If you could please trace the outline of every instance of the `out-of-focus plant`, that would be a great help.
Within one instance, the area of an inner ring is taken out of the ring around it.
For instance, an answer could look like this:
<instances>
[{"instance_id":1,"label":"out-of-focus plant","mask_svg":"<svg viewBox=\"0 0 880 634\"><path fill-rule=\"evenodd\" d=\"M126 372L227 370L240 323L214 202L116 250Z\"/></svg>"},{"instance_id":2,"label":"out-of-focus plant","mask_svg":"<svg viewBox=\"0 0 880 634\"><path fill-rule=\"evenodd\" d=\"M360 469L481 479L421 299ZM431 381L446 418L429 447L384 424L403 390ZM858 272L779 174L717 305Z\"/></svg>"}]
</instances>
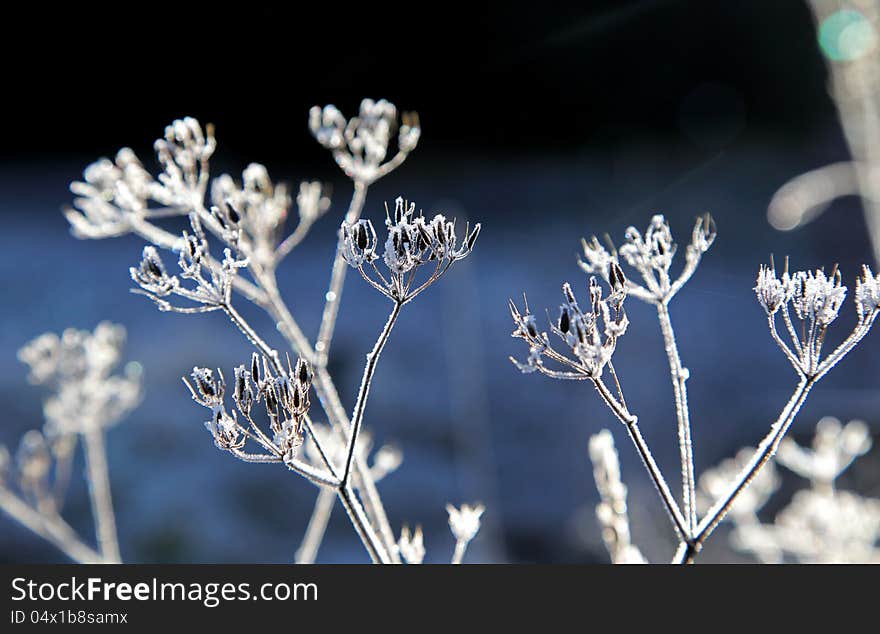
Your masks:
<instances>
[{"instance_id":1,"label":"out-of-focus plant","mask_svg":"<svg viewBox=\"0 0 880 634\"><path fill-rule=\"evenodd\" d=\"M582 270L603 278L610 288L607 298L595 276L589 279L587 302L581 306L571 285L563 284L563 301L557 317L550 322L551 337L539 327L526 302L523 312L511 301L510 310L515 326L512 336L524 340L529 350L526 361L511 360L523 373L540 373L551 378L589 382L626 430L653 481L681 543L672 562L692 563L709 537L775 453L812 388L868 334L880 309L880 280L865 266L854 291L858 320L853 330L827 355L822 354L827 335L844 302L847 290L836 267L826 274L825 270L789 272L787 263L780 275L773 264L760 267L754 291L767 316L769 332L800 378L794 392L763 440L724 486L702 517L698 517L687 386L690 373L681 362L668 304L694 274L704 254L716 240L715 224L708 214L697 218L679 275L670 274L677 247L664 216L654 215L644 235L634 227L626 229L625 242L618 250L609 240L608 249L595 238L583 242ZM629 408L611 358L630 324L623 305L629 295L656 307L673 387L681 463L682 505L677 502L640 431L638 418ZM629 542L625 497L613 447L604 435L592 441L591 454L602 499L599 516L612 557L617 561L638 559ZM639 274L639 282L625 276L622 262ZM779 334L777 322L782 319L788 342Z\"/></svg>"},{"instance_id":2,"label":"out-of-focus plant","mask_svg":"<svg viewBox=\"0 0 880 634\"><path fill-rule=\"evenodd\" d=\"M105 441L105 430L122 420L139 402L142 394L141 367L136 363L127 364L122 375L113 373L121 361L126 332L122 326L102 321L93 332L68 329L60 335L46 332L19 350L19 358L30 367L30 381L47 387L50 392L43 405L45 423L42 430L30 430L22 438L14 460L6 448L0 444L0 508L15 520L54 545L75 561L83 563L121 563L110 487ZM98 547L89 546L61 516L76 448L81 443L84 451L87 481Z\"/></svg>"},{"instance_id":3,"label":"out-of-focus plant","mask_svg":"<svg viewBox=\"0 0 880 634\"><path fill-rule=\"evenodd\" d=\"M867 427L862 421L852 421L843 426L836 418L826 417L818 422L811 448L802 447L790 438L783 439L774 461L808 481L809 487L796 492L788 505L777 513L772 523L763 523L758 514L779 487L780 479L772 461L761 472L744 495L737 499L728 516L733 526L730 537L731 544L737 549L750 554L763 563L782 563L792 561L803 563L880 563L880 500L837 489L837 480L857 458L867 453L873 443ZM703 475L700 480L700 490L707 504L717 498L751 451L745 448L734 460L726 461Z\"/></svg>"},{"instance_id":4,"label":"out-of-focus plant","mask_svg":"<svg viewBox=\"0 0 880 634\"><path fill-rule=\"evenodd\" d=\"M379 449L370 465L362 431L366 405L378 360L404 307L433 284L473 249L481 226L468 227L459 239L454 222L439 214L426 219L413 203L397 198L392 211L386 206L385 230L380 240L371 221L361 218L369 186L401 165L415 148L421 133L417 115L406 113L399 122L397 108L387 101L364 99L357 117L347 118L333 105L311 108L309 130L353 182L353 194L341 226L318 334L312 344L280 295L276 273L330 206L321 183L302 182L296 201L299 221L290 233L286 225L293 201L284 185L272 183L265 167L253 163L244 170L240 185L228 174L211 179L208 163L216 147L213 128L188 117L173 122L154 146L162 170L155 179L128 148L120 151L114 161L104 158L86 168L83 182L73 183L74 205L64 211L77 237L99 239L133 233L149 242L131 273L137 292L153 300L160 310L187 314L222 312L255 348L252 360L235 368L230 392L234 410L226 408L227 385L222 372L196 366L186 382L194 400L211 411L206 425L218 448L248 462L282 464L315 484L320 491L304 542L296 553L299 563L314 561L336 496L340 501L373 562L386 563L421 560L421 532L407 532L397 541L374 483L398 467L402 456L388 447ZM327 365L348 266L356 269L362 278L391 302L389 318L368 355L352 415L346 413ZM252 303L269 315L297 358L295 362L271 346L239 311L241 300ZM158 225L161 218L186 216L190 229L176 235ZM310 408L313 388L328 422L326 427L311 418ZM179 271L171 271L164 263L159 250L175 252ZM468 543L457 534L456 559L460 560ZM468 526L479 526L479 514L461 513L473 520Z\"/></svg>"},{"instance_id":5,"label":"out-of-focus plant","mask_svg":"<svg viewBox=\"0 0 880 634\"><path fill-rule=\"evenodd\" d=\"M816 22L818 44L829 69L829 92L837 110L852 159L824 166L793 178L776 192L768 207L768 219L776 229L790 230L808 223L823 213L835 199L853 195L860 197L876 263L880 263L880 55L880 2L873 0L807 0Z\"/></svg>"}]
</instances>

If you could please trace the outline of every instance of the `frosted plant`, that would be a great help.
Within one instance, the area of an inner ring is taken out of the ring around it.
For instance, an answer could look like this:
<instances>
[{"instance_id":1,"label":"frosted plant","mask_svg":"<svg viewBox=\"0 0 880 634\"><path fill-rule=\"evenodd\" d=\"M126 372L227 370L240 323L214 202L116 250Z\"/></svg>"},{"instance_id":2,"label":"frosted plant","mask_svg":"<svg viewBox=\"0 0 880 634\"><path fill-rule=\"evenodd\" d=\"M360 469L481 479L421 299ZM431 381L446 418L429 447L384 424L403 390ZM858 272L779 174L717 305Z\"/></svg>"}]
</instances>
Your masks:
<instances>
[{"instance_id":1,"label":"frosted plant","mask_svg":"<svg viewBox=\"0 0 880 634\"><path fill-rule=\"evenodd\" d=\"M451 563L456 564L462 563L467 547L477 534L481 526L481 517L486 508L481 504L472 505L464 504L457 508L450 504L446 507L449 517L449 525L456 542L455 548Z\"/></svg>"},{"instance_id":2,"label":"frosted plant","mask_svg":"<svg viewBox=\"0 0 880 634\"><path fill-rule=\"evenodd\" d=\"M618 455L611 432L607 430L603 430L589 438L589 453L594 469L594 478L599 491L601 500L596 509L596 515L602 529L602 536L613 563L626 564L639 564L647 562L639 549L631 541L630 527L627 509L627 487L622 483Z\"/></svg>"},{"instance_id":3,"label":"frosted plant","mask_svg":"<svg viewBox=\"0 0 880 634\"><path fill-rule=\"evenodd\" d=\"M22 438L14 461L6 448L0 444L0 508L18 522L53 544L74 561L83 562L120 563L120 556L111 495L104 437L105 430L123 419L140 401L142 393L140 364L127 363L122 374L113 373L119 364L125 339L125 329L121 326L102 321L92 332L69 329L60 334L44 333L19 350L19 359L29 366L31 382L47 386L50 392L43 404L45 423L42 430L30 430ZM84 450L87 480L97 540L97 549L88 545L61 516L75 451L81 441Z\"/></svg>"},{"instance_id":4,"label":"frosted plant","mask_svg":"<svg viewBox=\"0 0 880 634\"><path fill-rule=\"evenodd\" d=\"M880 65L877 54L880 43L880 2L876 0L807 0L816 24L818 42L828 65L830 95L837 109L846 141L852 156L851 160L832 163L795 177L780 188L771 200L768 210L768 220L776 229L789 230L805 225L821 215L835 199L853 195L858 196L864 209L865 220L876 263L880 263L880 192L877 175L880 168L880 88L877 81Z\"/></svg>"},{"instance_id":5,"label":"frosted plant","mask_svg":"<svg viewBox=\"0 0 880 634\"><path fill-rule=\"evenodd\" d=\"M512 336L525 340L529 350L525 361L510 359L524 373L538 372L554 379L589 381L618 420L624 425L658 492L680 542L673 562L692 562L709 536L774 454L814 385L866 336L876 319L880 297L880 282L866 266L856 283L855 300L858 320L852 332L826 356L822 354L826 336L843 305L847 290L836 267L828 275L822 270L788 273L788 262L781 276L772 265L760 267L755 290L758 301L766 312L770 334L791 363L801 381L762 442L741 465L703 517L698 518L687 390L688 370L680 360L668 304L694 274L704 253L710 248L716 237L715 223L708 214L697 219L685 252L684 264L677 276L670 273L677 247L664 216L654 215L644 235L632 226L625 231L625 242L618 251L610 241L606 249L595 237L582 243L584 255L579 264L589 277L587 309L581 308L570 284L565 284L558 318L550 323L550 330L564 346L560 347L537 324L526 303L524 313L511 301L510 310L515 326ZM612 360L619 340L629 327L623 303L630 296L655 306L672 379L681 462L682 504L678 504L640 431L637 417L629 408ZM603 500L608 496L612 461L606 441L598 440L599 446L592 455ZM625 276L621 262L633 269L640 281ZM611 289L606 299L596 275L603 279ZM788 342L779 334L776 321L782 318ZM601 518L606 529L615 518ZM793 322L800 322L800 336ZM620 490L616 491L619 512ZM610 377L612 388L605 382Z\"/></svg>"},{"instance_id":6,"label":"frosted plant","mask_svg":"<svg viewBox=\"0 0 880 634\"><path fill-rule=\"evenodd\" d=\"M404 114L399 124L397 108L387 101L364 99L358 115L347 120L335 106L315 107L309 113L309 129L353 183L353 194L339 231L339 241L315 343L308 339L281 296L275 273L330 207L325 188L316 182L302 182L296 200L299 221L290 233L286 222L293 201L286 186L272 182L265 167L253 163L244 170L240 184L227 174L211 179L209 161L216 147L213 129L189 117L172 122L155 145L161 172L154 178L128 148L120 151L114 161L103 159L85 169L83 182L73 183L74 206L64 210L76 237L103 238L132 233L148 241L139 263L129 269L138 293L149 297L160 310L187 314L222 312L256 349L251 361L234 369L229 386L220 370L196 367L186 382L194 400L211 411L206 424L218 448L248 462L280 463L320 488L308 531L296 555L299 563L314 561L336 497L340 500L373 562L400 563L403 550L415 562L419 539L411 535L402 551L388 520L375 482L398 468L402 454L389 446L378 450L369 465L369 441L361 435L368 396L377 363L404 306L430 287L457 262L471 253L480 230L479 224L457 237L455 223L438 214L427 220L412 203L396 199L393 214L386 205L386 232L380 242L371 221L360 219L369 186L401 165L417 145L421 132L416 114ZM326 366L348 266L392 302L389 317L367 359L354 410L349 418ZM238 310L242 299L267 312L296 357L295 362L271 347ZM171 216L187 216L190 228L177 235L161 227L158 221ZM310 414L312 388L323 410L327 426L313 421ZM161 250L176 253L177 269L166 267ZM235 409L228 409L225 401L230 395Z\"/></svg>"},{"instance_id":7,"label":"frosted plant","mask_svg":"<svg viewBox=\"0 0 880 634\"><path fill-rule=\"evenodd\" d=\"M804 563L880 563L880 500L860 496L852 492L838 490L836 480L859 457L871 448L871 438L866 425L860 421L852 421L843 426L836 418L827 417L818 422L811 449L802 447L789 438L782 440L775 461L808 481L809 488L797 491L788 506L779 512L772 523L762 523L757 514L778 488L778 478L770 463L755 480L749 490L759 489L755 496L742 495L734 504L728 517L734 527L730 537L733 547L751 554L762 563L781 563L792 560ZM735 474L724 462L717 468L706 472L699 482L707 504L715 500ZM773 477L762 478L769 472Z\"/></svg>"}]
</instances>

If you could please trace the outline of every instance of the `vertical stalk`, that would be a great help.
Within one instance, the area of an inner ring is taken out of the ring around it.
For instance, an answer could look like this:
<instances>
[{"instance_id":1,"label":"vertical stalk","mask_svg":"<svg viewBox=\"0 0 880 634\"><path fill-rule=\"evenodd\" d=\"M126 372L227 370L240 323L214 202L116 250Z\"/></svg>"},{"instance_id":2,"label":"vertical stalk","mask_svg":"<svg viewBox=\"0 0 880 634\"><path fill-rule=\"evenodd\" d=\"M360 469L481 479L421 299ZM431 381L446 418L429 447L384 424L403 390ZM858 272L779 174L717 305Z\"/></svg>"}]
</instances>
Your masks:
<instances>
[{"instance_id":1,"label":"vertical stalk","mask_svg":"<svg viewBox=\"0 0 880 634\"><path fill-rule=\"evenodd\" d=\"M295 563L300 564L311 564L315 562L319 548L323 540L326 530L335 502L335 496L332 490L322 488L317 495L315 506L302 542L295 556Z\"/></svg>"},{"instance_id":2,"label":"vertical stalk","mask_svg":"<svg viewBox=\"0 0 880 634\"><path fill-rule=\"evenodd\" d=\"M600 395L615 415L626 427L632 441L657 490L675 528L682 540L690 544L690 534L688 529L687 522L682 515L662 474L652 455L648 446L640 432L636 417L623 408L600 379L593 382Z\"/></svg>"},{"instance_id":3,"label":"vertical stalk","mask_svg":"<svg viewBox=\"0 0 880 634\"><path fill-rule=\"evenodd\" d=\"M93 516L95 521L97 541L101 554L108 563L121 563L114 516L106 458L106 452L103 435L103 430L99 428L93 428L83 433L86 460L89 490Z\"/></svg>"},{"instance_id":4,"label":"vertical stalk","mask_svg":"<svg viewBox=\"0 0 880 634\"><path fill-rule=\"evenodd\" d=\"M664 300L656 303L665 350L667 355L674 392L680 454L682 481L684 514L688 521L689 531L692 535L696 532L697 522L696 499L696 488L686 383L687 375L681 362L667 304Z\"/></svg>"},{"instance_id":5,"label":"vertical stalk","mask_svg":"<svg viewBox=\"0 0 880 634\"><path fill-rule=\"evenodd\" d=\"M342 256L341 252L337 249L332 269L329 287L325 297L325 304L315 348L315 365L326 366L329 354L329 350L336 324L343 286L345 281L348 265ZM357 180L354 183L354 192L345 220L349 224L357 221L361 214L364 204L368 187L365 182Z\"/></svg>"},{"instance_id":6,"label":"vertical stalk","mask_svg":"<svg viewBox=\"0 0 880 634\"><path fill-rule=\"evenodd\" d=\"M356 444L362 422L370 388L380 355L388 339L400 313L403 303L395 301L394 306L384 327L372 350L367 356L367 361L357 399L351 420L351 434L349 442L346 461L341 480L342 486L346 486L349 480L353 459L356 452Z\"/></svg>"},{"instance_id":7,"label":"vertical stalk","mask_svg":"<svg viewBox=\"0 0 880 634\"><path fill-rule=\"evenodd\" d=\"M260 278L260 284L266 291L268 296L265 308L276 322L278 330L296 353L312 362L314 371L313 386L330 423L348 439L350 432L349 419L332 379L326 367L314 364L315 352L281 297L272 277ZM364 457L360 454L355 454L355 475L354 484L361 494L365 510L376 526L393 561L399 564L399 558L394 550L395 540L387 515Z\"/></svg>"}]
</instances>

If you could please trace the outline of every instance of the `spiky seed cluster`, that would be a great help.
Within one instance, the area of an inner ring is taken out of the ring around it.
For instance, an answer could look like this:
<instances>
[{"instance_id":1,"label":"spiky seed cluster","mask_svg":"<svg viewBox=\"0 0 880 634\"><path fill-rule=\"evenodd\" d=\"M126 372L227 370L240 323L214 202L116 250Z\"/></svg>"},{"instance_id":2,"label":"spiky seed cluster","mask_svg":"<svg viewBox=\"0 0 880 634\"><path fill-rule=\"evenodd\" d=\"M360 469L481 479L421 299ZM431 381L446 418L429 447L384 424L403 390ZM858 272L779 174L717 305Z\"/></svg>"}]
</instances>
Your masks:
<instances>
[{"instance_id":1,"label":"spiky seed cluster","mask_svg":"<svg viewBox=\"0 0 880 634\"><path fill-rule=\"evenodd\" d=\"M378 241L374 227L369 220L360 220L354 223L343 222L340 232L340 252L349 265L357 269L372 286L394 301L401 302L409 301L437 280L456 262L468 256L472 251L480 231L480 224L466 226L463 242L459 244L455 228L455 221L450 221L443 214L438 214L428 221L420 211L417 215L415 205L398 196L393 212L387 211L386 223L387 234L382 255L378 255ZM419 267L433 263L433 268L426 281L419 281L416 275ZM379 270L375 263L380 257L388 270L387 279Z\"/></svg>"},{"instance_id":2,"label":"spiky seed cluster","mask_svg":"<svg viewBox=\"0 0 880 634\"><path fill-rule=\"evenodd\" d=\"M481 528L481 517L485 510L485 506L482 504L468 505L463 503L459 509L448 503L446 509L449 516L449 525L452 533L457 541L466 543L472 541Z\"/></svg>"},{"instance_id":3,"label":"spiky seed cluster","mask_svg":"<svg viewBox=\"0 0 880 634\"><path fill-rule=\"evenodd\" d=\"M414 531L410 530L409 526L404 525L401 531L400 538L397 543L397 547L401 556L407 564L422 565L426 552L424 545L422 526L417 526Z\"/></svg>"},{"instance_id":4,"label":"spiky seed cluster","mask_svg":"<svg viewBox=\"0 0 880 634\"><path fill-rule=\"evenodd\" d=\"M837 318L846 297L847 287L842 284L841 275L836 265L828 275L822 269L789 273L787 260L784 272L780 276L773 265L760 267L754 289L758 301L767 314L771 333L790 361L799 372L807 376L820 372L821 350L829 327ZM880 286L877 278L864 266L862 276L857 279L855 297L858 321L851 337L860 337L867 333L877 315L880 296ZM780 313L783 318L790 341L784 341L777 332L776 319ZM793 317L801 323L800 336L793 322Z\"/></svg>"},{"instance_id":5,"label":"spiky seed cluster","mask_svg":"<svg viewBox=\"0 0 880 634\"><path fill-rule=\"evenodd\" d=\"M193 206L195 197L200 202L207 186L208 173L207 169L208 161L216 149L212 126L208 125L205 132L194 117L187 117L174 121L165 128L164 138L156 141L154 147L158 159L164 170L159 176L159 181L174 198L173 203L186 207Z\"/></svg>"},{"instance_id":6,"label":"spiky seed cluster","mask_svg":"<svg viewBox=\"0 0 880 634\"><path fill-rule=\"evenodd\" d=\"M74 182L69 186L75 197L73 207L63 210L76 237L97 239L122 235L132 230L131 218L142 214L148 209L148 201L154 201L162 205L171 205L174 198L166 188L152 178L130 148L122 148L117 154L114 161L104 157L85 168L82 182Z\"/></svg>"},{"instance_id":7,"label":"spiky seed cluster","mask_svg":"<svg viewBox=\"0 0 880 634\"><path fill-rule=\"evenodd\" d=\"M332 151L337 162L346 174L353 180L369 184L395 167L416 147L421 133L417 113L403 113L402 124L398 126L398 110L393 104L385 100L364 99L360 105L359 115L347 120L335 106L313 107L309 114L309 126L312 133L321 145ZM396 130L398 154L386 163L390 142Z\"/></svg>"},{"instance_id":8,"label":"spiky seed cluster","mask_svg":"<svg viewBox=\"0 0 880 634\"><path fill-rule=\"evenodd\" d=\"M644 235L631 225L625 232L625 242L618 251L609 240L609 250L602 246L596 237L582 241L583 257L578 264L588 273L599 274L608 282L612 263L619 264L621 258L641 275L643 286L630 279L627 283L627 291L630 295L652 303L668 301L694 273L703 255L712 245L717 234L715 223L709 213L697 218L692 232L691 241L685 252L685 266L678 278L673 280L670 270L677 247L673 239L670 227L664 216L658 214L653 217Z\"/></svg>"},{"instance_id":9,"label":"spiky seed cluster","mask_svg":"<svg viewBox=\"0 0 880 634\"><path fill-rule=\"evenodd\" d=\"M861 320L865 320L870 314L877 311L880 306L880 275L875 276L867 265L863 266L862 276L857 279L855 297L858 315Z\"/></svg>"},{"instance_id":10,"label":"spiky seed cluster","mask_svg":"<svg viewBox=\"0 0 880 634\"><path fill-rule=\"evenodd\" d=\"M813 271L799 271L792 274L786 271L778 277L774 267L761 266L754 291L758 300L769 316L775 314L780 308L790 305L799 320L813 324L826 329L837 317L846 297L847 287L841 284L841 273L835 266L830 276L820 269Z\"/></svg>"},{"instance_id":11,"label":"spiky seed cluster","mask_svg":"<svg viewBox=\"0 0 880 634\"><path fill-rule=\"evenodd\" d=\"M139 403L142 393L142 379L138 365L127 366L124 374L112 374L120 362L125 341L125 330L122 326L102 321L93 332L71 329L65 330L60 337L53 333L45 333L25 345L18 353L18 358L29 366L31 382L49 385L53 392L44 402L44 412L47 422L47 433L54 434L82 433L90 429L106 427L115 424Z\"/></svg>"},{"instance_id":12,"label":"spiky seed cluster","mask_svg":"<svg viewBox=\"0 0 880 634\"><path fill-rule=\"evenodd\" d=\"M237 410L230 415L225 409L224 402L227 386L221 371L217 369L217 377L211 369L195 367L191 375L191 381L184 380L192 395L194 401L212 411L212 419L205 423L214 438L216 446L223 450L235 452L242 449L249 438L260 441L238 420L240 414L262 440L270 440L264 446L288 464L296 458L303 443L304 419L310 407L309 392L313 374L305 360L299 358L293 366L289 361L285 372L275 372L269 359L256 354L252 356L250 367L242 365L235 368L232 398ZM270 439L259 432L253 417L253 406L260 403L264 405L272 434Z\"/></svg>"},{"instance_id":13,"label":"spiky seed cluster","mask_svg":"<svg viewBox=\"0 0 880 634\"><path fill-rule=\"evenodd\" d=\"M129 269L132 280L141 288L132 290L153 300L161 311L183 312L205 312L220 309L229 304L234 279L240 269L248 266L248 260L236 258L230 248L224 249L224 260L214 265L211 260L209 244L198 216L191 214L190 220L193 233L183 232L178 264L181 271L180 278L169 274L156 248L152 246L144 247L140 264ZM164 298L177 296L195 304L191 306L176 306ZM192 282L192 288L187 288L181 282L181 278ZM231 237L229 244L236 244Z\"/></svg>"},{"instance_id":14,"label":"spiky seed cluster","mask_svg":"<svg viewBox=\"0 0 880 634\"><path fill-rule=\"evenodd\" d=\"M511 336L524 339L529 344L529 355L524 363L512 358L512 362L524 373L539 371L554 378L600 378L614 352L618 338L625 334L629 322L623 305L626 294L626 280L622 269L613 261L608 272L612 292L604 299L602 289L595 277L590 277L589 288L590 306L585 310L580 307L569 283L563 285L564 303L560 306L558 319L551 326L551 330L568 346L571 355L563 355L552 348L548 335L538 331L535 318L525 305L525 314L521 313L514 303L510 301L510 311L516 327ZM560 372L545 366L544 358L554 361L564 369Z\"/></svg>"}]
</instances>

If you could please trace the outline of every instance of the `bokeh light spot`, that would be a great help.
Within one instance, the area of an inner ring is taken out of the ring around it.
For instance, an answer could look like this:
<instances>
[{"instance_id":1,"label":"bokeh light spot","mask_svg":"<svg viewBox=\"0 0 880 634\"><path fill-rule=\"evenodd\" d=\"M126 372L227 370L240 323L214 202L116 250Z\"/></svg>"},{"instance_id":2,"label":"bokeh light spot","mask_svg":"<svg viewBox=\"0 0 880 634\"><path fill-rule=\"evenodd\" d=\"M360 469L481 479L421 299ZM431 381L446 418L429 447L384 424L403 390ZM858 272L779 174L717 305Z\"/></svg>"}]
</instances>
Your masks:
<instances>
[{"instance_id":1,"label":"bokeh light spot","mask_svg":"<svg viewBox=\"0 0 880 634\"><path fill-rule=\"evenodd\" d=\"M877 44L877 34L874 26L861 12L850 9L845 9L834 12L821 23L818 36L821 50L828 58L834 61L853 61L874 50Z\"/></svg>"}]
</instances>

